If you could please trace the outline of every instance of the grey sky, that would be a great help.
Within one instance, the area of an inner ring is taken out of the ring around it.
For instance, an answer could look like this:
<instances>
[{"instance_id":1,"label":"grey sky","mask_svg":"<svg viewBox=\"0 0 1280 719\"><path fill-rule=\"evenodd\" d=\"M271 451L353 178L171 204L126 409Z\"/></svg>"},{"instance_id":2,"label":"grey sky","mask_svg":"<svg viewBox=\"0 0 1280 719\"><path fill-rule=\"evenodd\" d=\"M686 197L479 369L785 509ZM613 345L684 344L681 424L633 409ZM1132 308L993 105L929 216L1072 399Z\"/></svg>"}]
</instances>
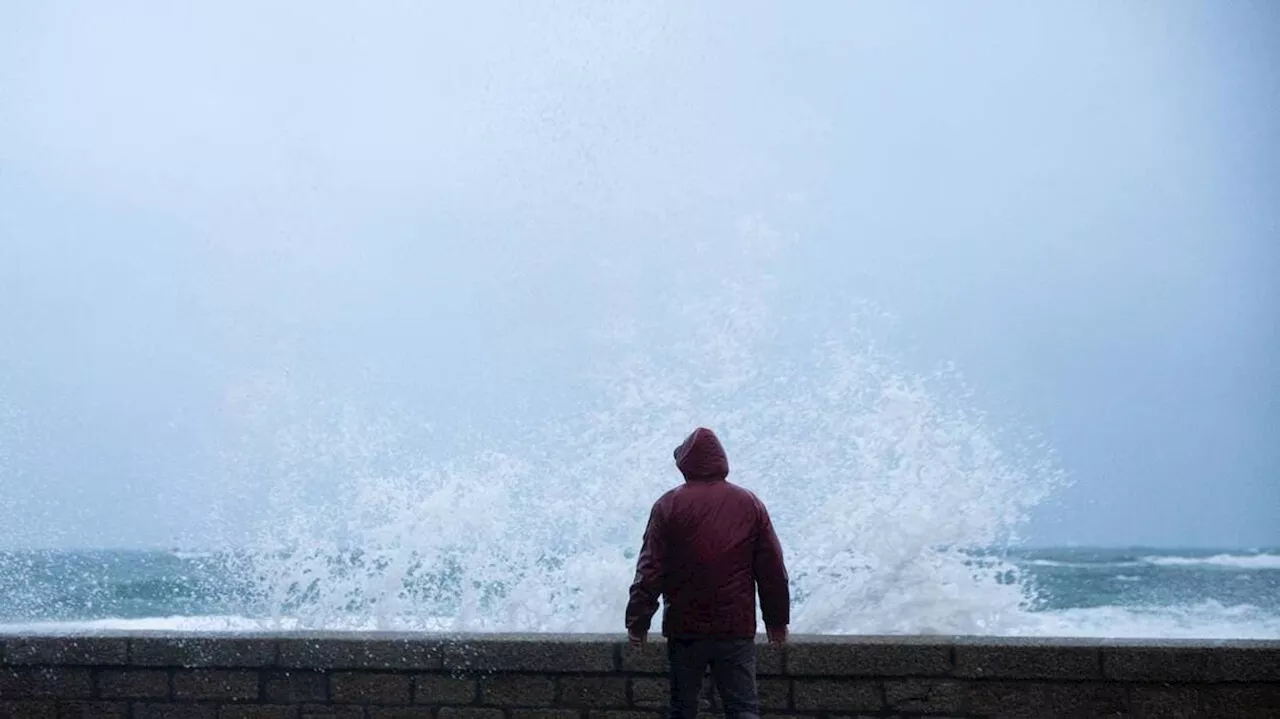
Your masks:
<instances>
[{"instance_id":1,"label":"grey sky","mask_svg":"<svg viewBox=\"0 0 1280 719\"><path fill-rule=\"evenodd\" d=\"M5 3L0 3L0 507L16 520L0 532L0 545L160 545L200 520L203 504L223 490L227 458L256 440L232 409L256 384L285 378L444 426L454 433L573 411L600 327L650 313L698 242L718 242L732 263L731 229L749 217L794 239L768 263L785 290L769 301L776 313L866 297L895 315L910 358L926 365L953 360L996 419L1043 433L1076 483L1039 512L1030 535L1039 543L1280 546L1280 132L1280 9L1274 3L586 3Z\"/></svg>"}]
</instances>

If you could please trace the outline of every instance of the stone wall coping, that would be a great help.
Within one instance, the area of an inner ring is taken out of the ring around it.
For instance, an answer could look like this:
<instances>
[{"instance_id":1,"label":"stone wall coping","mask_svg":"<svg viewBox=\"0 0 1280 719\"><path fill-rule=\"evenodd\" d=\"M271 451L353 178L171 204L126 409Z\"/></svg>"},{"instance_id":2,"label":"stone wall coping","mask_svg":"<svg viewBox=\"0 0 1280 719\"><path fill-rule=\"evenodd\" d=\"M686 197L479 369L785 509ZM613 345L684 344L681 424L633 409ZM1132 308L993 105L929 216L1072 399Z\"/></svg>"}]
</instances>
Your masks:
<instances>
[{"instance_id":1,"label":"stone wall coping","mask_svg":"<svg viewBox=\"0 0 1280 719\"><path fill-rule=\"evenodd\" d=\"M175 641L255 640L260 641L299 640L352 642L450 644L519 643L544 644L594 644L627 645L627 638L624 634L440 632L313 630L215 631L143 630L43 630L36 632L0 632L0 644L47 640L66 642L81 639L157 639ZM1019 647L1083 647L1087 648L1214 649L1226 648L1272 650L1280 649L1280 639L1109 638L971 635L830 635L792 634L787 645L886 645L912 647L964 646ZM662 637L651 634L648 641L652 644L665 643ZM762 634L756 638L757 645L766 643Z\"/></svg>"},{"instance_id":2,"label":"stone wall coping","mask_svg":"<svg viewBox=\"0 0 1280 719\"><path fill-rule=\"evenodd\" d=\"M622 634L517 634L301 631L259 632L92 631L0 634L0 717L35 719L82 716L146 719L163 716L282 719L319 716L373 718L427 717L434 719L657 719L666 697L666 650L659 638L641 651L631 650ZM762 705L768 716L814 719L917 716L1013 717L1137 715L1141 716L1280 717L1280 640L1189 640L958 636L798 636L783 647L760 646L757 656Z\"/></svg>"}]
</instances>

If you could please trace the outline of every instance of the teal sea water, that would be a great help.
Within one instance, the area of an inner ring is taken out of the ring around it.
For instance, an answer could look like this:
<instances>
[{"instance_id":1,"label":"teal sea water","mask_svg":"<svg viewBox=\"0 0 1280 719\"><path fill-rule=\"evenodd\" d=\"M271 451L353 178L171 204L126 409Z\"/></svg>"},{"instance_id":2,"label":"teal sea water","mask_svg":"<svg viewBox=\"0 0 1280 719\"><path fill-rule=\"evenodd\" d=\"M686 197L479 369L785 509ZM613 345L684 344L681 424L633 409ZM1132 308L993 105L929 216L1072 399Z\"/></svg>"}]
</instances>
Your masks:
<instances>
[{"instance_id":1,"label":"teal sea water","mask_svg":"<svg viewBox=\"0 0 1280 719\"><path fill-rule=\"evenodd\" d=\"M290 591L283 594L252 572L254 564L235 554L146 551L32 551L0 553L0 622L4 630L129 628L248 631L326 625L341 628L388 628L378 606L386 594L349 592L344 603L319 616L305 605L328 596L321 585L361 571L364 560L357 552L330 566L328 577L302 572ZM1127 636L1280 638L1280 551L1241 551L1060 548L1008 551L1002 557L1029 597L1022 618L993 633L1071 636ZM457 613L470 589L443 568L433 572L420 564L405 571L396 594L402 600L399 624L441 630L474 628ZM619 614L627 591L623 581L615 591ZM496 585L479 589L498 597L504 589ZM986 571L980 558L973 563L975 573ZM500 628L521 630L517 622Z\"/></svg>"}]
</instances>

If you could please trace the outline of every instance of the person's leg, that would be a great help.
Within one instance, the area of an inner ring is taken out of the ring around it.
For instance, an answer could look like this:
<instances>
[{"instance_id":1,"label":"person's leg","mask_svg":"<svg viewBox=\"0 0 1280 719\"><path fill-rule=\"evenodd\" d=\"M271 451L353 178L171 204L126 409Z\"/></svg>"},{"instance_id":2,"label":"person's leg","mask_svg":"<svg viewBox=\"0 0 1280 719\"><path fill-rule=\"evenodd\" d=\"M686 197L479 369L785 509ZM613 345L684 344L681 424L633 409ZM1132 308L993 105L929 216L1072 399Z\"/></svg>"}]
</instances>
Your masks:
<instances>
[{"instance_id":1,"label":"person's leg","mask_svg":"<svg viewBox=\"0 0 1280 719\"><path fill-rule=\"evenodd\" d=\"M722 709L727 719L758 719L760 711L756 680L754 639L718 641L710 659L711 671L722 705Z\"/></svg>"},{"instance_id":2,"label":"person's leg","mask_svg":"<svg viewBox=\"0 0 1280 719\"><path fill-rule=\"evenodd\" d=\"M707 642L699 640L683 640L672 638L668 641L669 672L670 684L669 719L696 719L699 711L699 696L708 661L707 650Z\"/></svg>"}]
</instances>

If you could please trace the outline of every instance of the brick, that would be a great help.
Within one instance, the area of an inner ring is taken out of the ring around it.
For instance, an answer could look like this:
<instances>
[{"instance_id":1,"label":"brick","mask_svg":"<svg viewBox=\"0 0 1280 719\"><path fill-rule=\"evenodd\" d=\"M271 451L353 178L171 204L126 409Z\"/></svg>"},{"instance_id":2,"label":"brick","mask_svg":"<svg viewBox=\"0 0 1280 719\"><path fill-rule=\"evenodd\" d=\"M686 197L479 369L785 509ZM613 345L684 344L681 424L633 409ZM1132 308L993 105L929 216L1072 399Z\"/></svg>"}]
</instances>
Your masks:
<instances>
[{"instance_id":1,"label":"brick","mask_svg":"<svg viewBox=\"0 0 1280 719\"><path fill-rule=\"evenodd\" d=\"M268 676L265 683L265 695L268 702L278 704L294 704L308 702L322 702L328 700L328 678L324 673L305 671L285 672Z\"/></svg>"},{"instance_id":2,"label":"brick","mask_svg":"<svg viewBox=\"0 0 1280 719\"><path fill-rule=\"evenodd\" d=\"M440 642L424 640L319 637L315 638L290 638L280 640L278 663L280 667L323 670L334 669L403 670L439 670L442 666L442 651Z\"/></svg>"},{"instance_id":3,"label":"brick","mask_svg":"<svg viewBox=\"0 0 1280 719\"><path fill-rule=\"evenodd\" d=\"M512 719L580 719L580 712L572 709L514 709L512 712Z\"/></svg>"},{"instance_id":4,"label":"brick","mask_svg":"<svg viewBox=\"0 0 1280 719\"><path fill-rule=\"evenodd\" d=\"M594 708L624 708L628 706L626 679L621 677L564 677L559 680L559 691L556 702L560 706Z\"/></svg>"},{"instance_id":5,"label":"brick","mask_svg":"<svg viewBox=\"0 0 1280 719\"><path fill-rule=\"evenodd\" d=\"M56 704L51 701L12 701L0 700L0 719L57 719L57 711Z\"/></svg>"},{"instance_id":6,"label":"brick","mask_svg":"<svg viewBox=\"0 0 1280 719\"><path fill-rule=\"evenodd\" d=\"M757 641L756 648L756 670L758 676L781 676L784 672L784 647Z\"/></svg>"},{"instance_id":7,"label":"brick","mask_svg":"<svg viewBox=\"0 0 1280 719\"><path fill-rule=\"evenodd\" d=\"M133 704L134 719L217 719L217 706L205 704L167 704Z\"/></svg>"},{"instance_id":8,"label":"brick","mask_svg":"<svg viewBox=\"0 0 1280 719\"><path fill-rule=\"evenodd\" d=\"M630 673L655 674L666 675L669 671L667 648L664 641L648 642L641 649L634 649L627 645L621 645L620 650L622 671Z\"/></svg>"},{"instance_id":9,"label":"brick","mask_svg":"<svg viewBox=\"0 0 1280 719\"><path fill-rule=\"evenodd\" d=\"M180 670L173 675L173 698L181 700L197 700L242 701L255 700L260 697L260 678L258 673L254 671L202 669Z\"/></svg>"},{"instance_id":10,"label":"brick","mask_svg":"<svg viewBox=\"0 0 1280 719\"><path fill-rule=\"evenodd\" d=\"M58 719L127 719L129 715L127 703L121 702L91 701L68 701L58 702Z\"/></svg>"},{"instance_id":11,"label":"brick","mask_svg":"<svg viewBox=\"0 0 1280 719\"><path fill-rule=\"evenodd\" d=\"M1095 683L993 682L972 682L964 685L966 711L972 714L1035 718L1054 716L1073 717L1123 715L1127 712L1126 686Z\"/></svg>"},{"instance_id":12,"label":"brick","mask_svg":"<svg viewBox=\"0 0 1280 719\"><path fill-rule=\"evenodd\" d=\"M162 699L170 696L170 684L168 672L164 670L121 669L119 670L102 670L98 676L98 697L110 699Z\"/></svg>"},{"instance_id":13,"label":"brick","mask_svg":"<svg viewBox=\"0 0 1280 719\"><path fill-rule=\"evenodd\" d=\"M657 708L662 709L668 708L670 697L669 679L645 678L638 678L633 680L631 690L632 706L645 709ZM704 712L714 708L714 688L712 682L705 675L698 695L699 701L699 708Z\"/></svg>"},{"instance_id":14,"label":"brick","mask_svg":"<svg viewBox=\"0 0 1280 719\"><path fill-rule=\"evenodd\" d=\"M782 711L790 709L791 687L791 680L779 679L757 679L757 686L761 709L765 711L773 710Z\"/></svg>"},{"instance_id":15,"label":"brick","mask_svg":"<svg viewBox=\"0 0 1280 719\"><path fill-rule=\"evenodd\" d=\"M1129 701L1131 714L1138 718L1157 717L1172 719L1190 719L1203 716L1202 711L1201 691L1198 687L1167 685L1142 686L1131 686Z\"/></svg>"},{"instance_id":16,"label":"brick","mask_svg":"<svg viewBox=\"0 0 1280 719\"><path fill-rule=\"evenodd\" d=\"M1101 679L1101 652L1096 645L977 643L962 643L955 646L955 662L954 675L962 677L1008 679Z\"/></svg>"},{"instance_id":17,"label":"brick","mask_svg":"<svg viewBox=\"0 0 1280 719\"><path fill-rule=\"evenodd\" d=\"M857 676L870 677L893 676L947 676L951 670L951 647L943 643L904 637L900 638L833 638L821 641L799 640L787 645L786 670L790 676Z\"/></svg>"},{"instance_id":18,"label":"brick","mask_svg":"<svg viewBox=\"0 0 1280 719\"><path fill-rule=\"evenodd\" d=\"M33 637L29 638L13 638L5 640L3 652L4 662L11 665L72 665L93 666L122 665L126 663L128 651L128 639L121 637Z\"/></svg>"},{"instance_id":19,"label":"brick","mask_svg":"<svg viewBox=\"0 0 1280 719\"><path fill-rule=\"evenodd\" d=\"M1280 682L1280 642L1255 643L1251 642L1239 642L1230 646L1213 649L1206 657L1205 662L1206 680L1214 682Z\"/></svg>"},{"instance_id":20,"label":"brick","mask_svg":"<svg viewBox=\"0 0 1280 719\"><path fill-rule=\"evenodd\" d=\"M553 681L545 676L495 676L481 680L479 684L480 703L487 705L508 707L519 706L549 706L555 698L555 686Z\"/></svg>"},{"instance_id":21,"label":"brick","mask_svg":"<svg viewBox=\"0 0 1280 719\"><path fill-rule=\"evenodd\" d=\"M939 714L960 712L963 702L963 688L960 682L947 680L921 679L885 680L884 685L886 705L889 710L918 713L930 713Z\"/></svg>"},{"instance_id":22,"label":"brick","mask_svg":"<svg viewBox=\"0 0 1280 719\"><path fill-rule=\"evenodd\" d=\"M649 678L635 678L630 681L632 705L637 707L654 708L662 708L668 706L670 695L669 681L665 679Z\"/></svg>"},{"instance_id":23,"label":"brick","mask_svg":"<svg viewBox=\"0 0 1280 719\"><path fill-rule=\"evenodd\" d=\"M375 707L371 707L369 716L373 719L433 719L433 709L425 707L397 707L393 708Z\"/></svg>"},{"instance_id":24,"label":"brick","mask_svg":"<svg viewBox=\"0 0 1280 719\"><path fill-rule=\"evenodd\" d=\"M51 667L31 668L0 669L0 700L53 698L60 699L92 698L92 678L88 668Z\"/></svg>"},{"instance_id":25,"label":"brick","mask_svg":"<svg viewBox=\"0 0 1280 719\"><path fill-rule=\"evenodd\" d=\"M300 719L365 719L364 708L357 706L343 706L312 704L302 704L300 708Z\"/></svg>"},{"instance_id":26,"label":"brick","mask_svg":"<svg viewBox=\"0 0 1280 719\"><path fill-rule=\"evenodd\" d=\"M437 719L505 719L505 714L502 709L490 708L468 707L445 707L437 710Z\"/></svg>"},{"instance_id":27,"label":"brick","mask_svg":"<svg viewBox=\"0 0 1280 719\"><path fill-rule=\"evenodd\" d=\"M414 703L435 705L452 704L472 704L478 700L478 690L477 683L474 679L444 675L420 675L414 678Z\"/></svg>"},{"instance_id":28,"label":"brick","mask_svg":"<svg viewBox=\"0 0 1280 719\"><path fill-rule=\"evenodd\" d=\"M591 711L588 715L590 719L662 719L666 714L656 711L628 710L604 710L602 711Z\"/></svg>"},{"instance_id":29,"label":"brick","mask_svg":"<svg viewBox=\"0 0 1280 719\"><path fill-rule=\"evenodd\" d=\"M1235 719L1273 719L1280 716L1280 681L1276 681L1277 677L1272 677L1272 683L1234 686L1220 685L1204 689L1204 708L1217 716Z\"/></svg>"},{"instance_id":30,"label":"brick","mask_svg":"<svg viewBox=\"0 0 1280 719\"><path fill-rule=\"evenodd\" d=\"M1142 640L1103 640L1101 644L1103 653L1104 678L1158 682L1179 681L1212 682L1268 682L1280 675L1280 642L1261 640L1208 641L1200 640L1161 640L1157 642Z\"/></svg>"},{"instance_id":31,"label":"brick","mask_svg":"<svg viewBox=\"0 0 1280 719\"><path fill-rule=\"evenodd\" d=\"M1102 665L1104 677L1111 680L1160 682L1167 681L1202 681L1207 675L1207 657L1210 650L1204 647L1184 647L1128 646L1124 647L1107 647L1103 649Z\"/></svg>"},{"instance_id":32,"label":"brick","mask_svg":"<svg viewBox=\"0 0 1280 719\"><path fill-rule=\"evenodd\" d=\"M444 669L454 671L540 672L547 673L611 672L615 670L614 652L617 645L593 639L591 635L574 636L570 635L531 636L519 638L490 639L474 642L453 642L444 646Z\"/></svg>"},{"instance_id":33,"label":"brick","mask_svg":"<svg viewBox=\"0 0 1280 719\"><path fill-rule=\"evenodd\" d=\"M272 666L276 661L276 646L274 640L221 637L138 637L130 641L130 664L141 666L158 666L192 668L247 668Z\"/></svg>"},{"instance_id":34,"label":"brick","mask_svg":"<svg viewBox=\"0 0 1280 719\"><path fill-rule=\"evenodd\" d=\"M812 679L808 680L795 680L793 687L794 708L801 711L880 711L884 705L880 686L877 682L861 680Z\"/></svg>"},{"instance_id":35,"label":"brick","mask_svg":"<svg viewBox=\"0 0 1280 719\"><path fill-rule=\"evenodd\" d=\"M330 694L333 701L340 703L354 703L404 705L410 703L412 677L407 675L384 673L368 673L346 672L333 674L330 678Z\"/></svg>"},{"instance_id":36,"label":"brick","mask_svg":"<svg viewBox=\"0 0 1280 719\"><path fill-rule=\"evenodd\" d=\"M219 709L218 719L295 719L299 716L297 706L281 705L240 705L238 706L224 706Z\"/></svg>"},{"instance_id":37,"label":"brick","mask_svg":"<svg viewBox=\"0 0 1280 719\"><path fill-rule=\"evenodd\" d=\"M647 643L641 650L632 649L629 645L620 645L621 665L622 671L629 673L656 674L666 675L669 670L666 640ZM768 644L762 641L756 641L756 667L758 676L774 676L783 675L784 647Z\"/></svg>"}]
</instances>

